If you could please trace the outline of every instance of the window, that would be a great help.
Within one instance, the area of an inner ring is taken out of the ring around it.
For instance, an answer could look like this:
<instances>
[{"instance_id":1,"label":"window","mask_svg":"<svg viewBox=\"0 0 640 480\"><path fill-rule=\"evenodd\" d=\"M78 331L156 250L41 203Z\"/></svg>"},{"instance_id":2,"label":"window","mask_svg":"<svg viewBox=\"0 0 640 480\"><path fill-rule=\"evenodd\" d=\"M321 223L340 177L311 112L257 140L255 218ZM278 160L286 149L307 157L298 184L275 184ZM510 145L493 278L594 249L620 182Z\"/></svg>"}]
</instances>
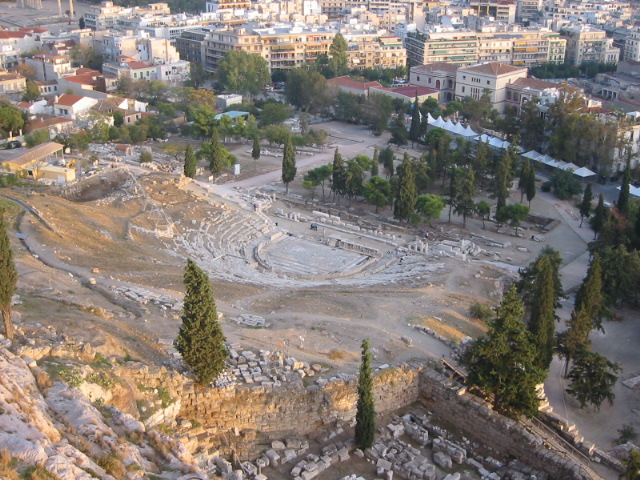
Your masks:
<instances>
[{"instance_id":1,"label":"window","mask_svg":"<svg viewBox=\"0 0 640 480\"><path fill-rule=\"evenodd\" d=\"M465 91L465 86L462 86L462 93L466 92Z\"/></svg>"},{"instance_id":2,"label":"window","mask_svg":"<svg viewBox=\"0 0 640 480\"><path fill-rule=\"evenodd\" d=\"M486 81L487 85L490 85L490 81L488 80Z\"/></svg>"},{"instance_id":3,"label":"window","mask_svg":"<svg viewBox=\"0 0 640 480\"><path fill-rule=\"evenodd\" d=\"M436 80L435 87L438 91L440 88L440 80Z\"/></svg>"}]
</instances>

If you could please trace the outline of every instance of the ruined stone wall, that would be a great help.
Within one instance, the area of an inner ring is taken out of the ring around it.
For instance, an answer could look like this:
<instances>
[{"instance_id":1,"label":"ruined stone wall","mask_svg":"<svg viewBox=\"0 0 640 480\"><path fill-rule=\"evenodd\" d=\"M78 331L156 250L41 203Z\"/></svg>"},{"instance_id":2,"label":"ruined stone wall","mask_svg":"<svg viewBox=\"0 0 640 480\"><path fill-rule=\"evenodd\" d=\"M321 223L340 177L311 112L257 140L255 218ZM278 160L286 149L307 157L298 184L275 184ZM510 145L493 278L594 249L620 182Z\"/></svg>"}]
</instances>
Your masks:
<instances>
[{"instance_id":1,"label":"ruined stone wall","mask_svg":"<svg viewBox=\"0 0 640 480\"><path fill-rule=\"evenodd\" d=\"M134 366L130 368L121 368L120 373L134 383L153 388L163 387L179 402L180 409L175 417L196 423L200 426L185 440L189 447L205 449L211 452L217 450L228 453L231 449L242 458L248 458L260 451L259 438L279 439L288 436L300 436L313 433L338 421L348 422L354 418L357 398L357 379L327 381L322 387L316 384L306 387L299 381L284 382L280 387L267 387L259 385L239 385L222 388L201 388L185 377L162 367ZM399 366L384 370L374 376L374 399L377 413L392 411L417 401L419 394L420 367ZM165 418L170 422L176 418Z\"/></svg>"},{"instance_id":2,"label":"ruined stone wall","mask_svg":"<svg viewBox=\"0 0 640 480\"><path fill-rule=\"evenodd\" d=\"M455 425L477 441L496 450L512 456L526 464L546 472L553 478L567 480L585 480L591 478L585 470L574 462L555 451L545 448L544 441L526 430L521 424L496 413L490 409L488 405L478 398L470 394L457 383L432 370L424 370L420 380L420 401L437 416Z\"/></svg>"}]
</instances>

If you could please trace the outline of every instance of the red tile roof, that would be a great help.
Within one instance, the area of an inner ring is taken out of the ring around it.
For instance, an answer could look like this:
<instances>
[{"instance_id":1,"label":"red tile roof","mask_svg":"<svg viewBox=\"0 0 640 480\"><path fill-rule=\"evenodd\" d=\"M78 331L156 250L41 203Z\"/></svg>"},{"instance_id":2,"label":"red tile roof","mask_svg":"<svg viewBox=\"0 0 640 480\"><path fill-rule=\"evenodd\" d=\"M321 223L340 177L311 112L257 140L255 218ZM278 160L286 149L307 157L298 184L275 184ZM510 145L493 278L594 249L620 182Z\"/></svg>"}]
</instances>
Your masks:
<instances>
[{"instance_id":1,"label":"red tile roof","mask_svg":"<svg viewBox=\"0 0 640 480\"><path fill-rule=\"evenodd\" d=\"M465 67L461 67L460 70L485 74L502 75L512 73L523 70L527 70L526 67L517 67L498 62L491 62L482 64Z\"/></svg>"},{"instance_id":2,"label":"red tile roof","mask_svg":"<svg viewBox=\"0 0 640 480\"><path fill-rule=\"evenodd\" d=\"M348 74L343 76L334 78L327 81L327 82L332 84L339 85L364 91L371 87L383 87L380 83L376 81L364 82L353 80Z\"/></svg>"},{"instance_id":3,"label":"red tile roof","mask_svg":"<svg viewBox=\"0 0 640 480\"><path fill-rule=\"evenodd\" d=\"M40 129L49 127L53 125L61 124L66 123L74 123L70 118L62 117L52 117L48 118L39 120L33 120L26 126L25 131L28 133Z\"/></svg>"},{"instance_id":4,"label":"red tile roof","mask_svg":"<svg viewBox=\"0 0 640 480\"><path fill-rule=\"evenodd\" d=\"M86 98L82 96L69 94L64 94L59 97L59 98L55 103L59 105L70 106L72 106L84 98Z\"/></svg>"},{"instance_id":5,"label":"red tile roof","mask_svg":"<svg viewBox=\"0 0 640 480\"><path fill-rule=\"evenodd\" d=\"M133 70L137 70L142 69L153 68L153 65L150 65L143 62L135 61L130 61L126 64Z\"/></svg>"}]
</instances>

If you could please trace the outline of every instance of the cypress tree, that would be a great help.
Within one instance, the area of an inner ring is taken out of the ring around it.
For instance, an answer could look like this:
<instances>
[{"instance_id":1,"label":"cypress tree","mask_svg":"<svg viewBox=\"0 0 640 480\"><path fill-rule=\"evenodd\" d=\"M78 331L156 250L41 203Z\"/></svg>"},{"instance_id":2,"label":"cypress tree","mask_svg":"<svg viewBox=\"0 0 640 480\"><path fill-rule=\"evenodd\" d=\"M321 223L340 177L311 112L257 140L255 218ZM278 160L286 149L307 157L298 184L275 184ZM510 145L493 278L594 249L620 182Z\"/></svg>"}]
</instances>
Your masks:
<instances>
[{"instance_id":1,"label":"cypress tree","mask_svg":"<svg viewBox=\"0 0 640 480\"><path fill-rule=\"evenodd\" d=\"M497 212L506 205L507 199L509 195L509 187L512 177L512 160L508 150L505 151L498 163L495 176L495 186L497 198L496 211Z\"/></svg>"},{"instance_id":2,"label":"cypress tree","mask_svg":"<svg viewBox=\"0 0 640 480\"><path fill-rule=\"evenodd\" d=\"M0 307L2 311L3 320L6 338L12 340L14 335L14 329L12 319L12 309L11 307L12 297L16 291L18 277L13 258L10 242L4 217L4 210L0 208Z\"/></svg>"},{"instance_id":3,"label":"cypress tree","mask_svg":"<svg viewBox=\"0 0 640 480\"><path fill-rule=\"evenodd\" d=\"M602 330L601 320L607 314L607 310L604 299L602 273L601 263L599 255L595 254L588 270L587 274L576 295L574 308L577 310L584 309L589 317L592 328L596 328Z\"/></svg>"},{"instance_id":4,"label":"cypress tree","mask_svg":"<svg viewBox=\"0 0 640 480\"><path fill-rule=\"evenodd\" d=\"M218 320L217 310L210 280L207 275L196 263L189 259L184 272L184 282L186 289L181 326L175 344L176 349L182 356L184 363L192 369L199 384L206 385L222 373L225 367L225 362L228 356L228 351L225 345L225 338Z\"/></svg>"},{"instance_id":5,"label":"cypress tree","mask_svg":"<svg viewBox=\"0 0 640 480\"><path fill-rule=\"evenodd\" d=\"M536 351L531 335L523 324L524 306L513 285L505 295L495 320L489 323L489 329L487 335L478 339L467 351L462 360L467 367L469 374L467 380L469 385L478 387L492 400L494 410L516 419L521 413L528 417L534 416L538 410L539 401L536 387L545 380L546 373L536 365Z\"/></svg>"},{"instance_id":6,"label":"cypress tree","mask_svg":"<svg viewBox=\"0 0 640 480\"><path fill-rule=\"evenodd\" d=\"M220 141L219 134L217 127L214 126L211 141L211 148L209 162L209 167L212 173L215 174L219 173L222 169L224 164L224 156L223 147Z\"/></svg>"},{"instance_id":7,"label":"cypress tree","mask_svg":"<svg viewBox=\"0 0 640 480\"><path fill-rule=\"evenodd\" d=\"M409 133L409 138L412 142L418 142L420 139L421 131L420 112L418 104L418 98L417 93L413 106L412 115Z\"/></svg>"},{"instance_id":8,"label":"cypress tree","mask_svg":"<svg viewBox=\"0 0 640 480\"><path fill-rule=\"evenodd\" d=\"M563 290L562 283L560 278L559 269L562 262L562 258L559 252L551 247L545 246L541 251L537 258L525 268L519 271L521 278L517 284L518 291L522 294L526 305L532 306L534 302L534 298L535 282L539 275L541 262L545 257L549 259L552 266L552 272L554 291L554 308L560 308L559 298L563 296Z\"/></svg>"},{"instance_id":9,"label":"cypress tree","mask_svg":"<svg viewBox=\"0 0 640 480\"><path fill-rule=\"evenodd\" d=\"M592 327L592 320L589 316L585 308L574 309L570 319L567 323L567 329L557 335L557 350L559 355L565 359L564 377L567 377L571 361L579 356L581 352L588 350L590 343L589 337Z\"/></svg>"},{"instance_id":10,"label":"cypress tree","mask_svg":"<svg viewBox=\"0 0 640 480\"><path fill-rule=\"evenodd\" d=\"M374 146L374 152L372 161L371 166L371 176L378 176L379 172L379 152L377 146Z\"/></svg>"},{"instance_id":11,"label":"cypress tree","mask_svg":"<svg viewBox=\"0 0 640 480\"><path fill-rule=\"evenodd\" d=\"M616 206L623 217L628 218L630 213L629 209L630 195L631 169L630 165L630 161L628 158L627 161L626 168L623 177L621 188Z\"/></svg>"},{"instance_id":12,"label":"cypress tree","mask_svg":"<svg viewBox=\"0 0 640 480\"><path fill-rule=\"evenodd\" d=\"M345 164L340 153L339 152L337 147L334 153L334 158L332 166L332 188L334 195L334 199L338 195L343 195L346 191L346 177L347 173Z\"/></svg>"},{"instance_id":13,"label":"cypress tree","mask_svg":"<svg viewBox=\"0 0 640 480\"><path fill-rule=\"evenodd\" d=\"M371 355L369 352L369 340L365 339L362 343L362 353L358 384L358 395L356 416L355 437L356 444L362 449L370 448L373 444L375 429L375 409L373 397L373 383L371 369Z\"/></svg>"},{"instance_id":14,"label":"cypress tree","mask_svg":"<svg viewBox=\"0 0 640 480\"><path fill-rule=\"evenodd\" d=\"M195 178L196 174L197 164L197 159L190 144L188 144L185 152L184 169L184 176L191 178Z\"/></svg>"},{"instance_id":15,"label":"cypress tree","mask_svg":"<svg viewBox=\"0 0 640 480\"><path fill-rule=\"evenodd\" d=\"M529 329L532 334L538 351L536 361L537 366L548 371L553 355L555 336L555 304L554 279L553 265L548 257L543 257L540 261L537 270L537 274L534 282L532 303Z\"/></svg>"},{"instance_id":16,"label":"cypress tree","mask_svg":"<svg viewBox=\"0 0 640 480\"><path fill-rule=\"evenodd\" d=\"M400 180L397 199L394 205L394 218L401 220L409 220L412 213L414 213L417 196L414 177L409 155L405 152L402 168L402 174L399 180Z\"/></svg>"},{"instance_id":17,"label":"cypress tree","mask_svg":"<svg viewBox=\"0 0 640 480\"><path fill-rule=\"evenodd\" d=\"M536 188L535 179L536 179L534 166L532 166L528 177L526 182L525 189L526 197L530 208L532 199L536 196Z\"/></svg>"},{"instance_id":18,"label":"cypress tree","mask_svg":"<svg viewBox=\"0 0 640 480\"><path fill-rule=\"evenodd\" d=\"M253 143L252 150L251 154L254 161L254 168L257 161L260 157L261 156L261 152L260 139L258 135L255 135L253 139Z\"/></svg>"},{"instance_id":19,"label":"cypress tree","mask_svg":"<svg viewBox=\"0 0 640 480\"><path fill-rule=\"evenodd\" d=\"M291 135L287 135L284 146L283 158L282 163L282 179L286 186L286 193L288 194L289 183L294 180L297 171L296 167L296 163L295 154L292 142Z\"/></svg>"},{"instance_id":20,"label":"cypress tree","mask_svg":"<svg viewBox=\"0 0 640 480\"><path fill-rule=\"evenodd\" d=\"M594 214L591 220L591 224L594 231L594 237L595 239L599 232L603 229L606 218L606 211L607 209L604 205L604 197L602 193L599 195L598 204L594 210Z\"/></svg>"},{"instance_id":21,"label":"cypress tree","mask_svg":"<svg viewBox=\"0 0 640 480\"><path fill-rule=\"evenodd\" d=\"M518 186L521 192L521 198L520 202L522 203L525 194L527 190L527 186L530 177L532 173L532 169L530 160L526 157L522 164L520 171Z\"/></svg>"},{"instance_id":22,"label":"cypress tree","mask_svg":"<svg viewBox=\"0 0 640 480\"><path fill-rule=\"evenodd\" d=\"M581 227L584 219L589 217L591 213L592 207L591 205L593 198L592 186L591 183L588 183L583 193L583 197L581 202L579 206L579 211L581 219L580 226Z\"/></svg>"}]
</instances>

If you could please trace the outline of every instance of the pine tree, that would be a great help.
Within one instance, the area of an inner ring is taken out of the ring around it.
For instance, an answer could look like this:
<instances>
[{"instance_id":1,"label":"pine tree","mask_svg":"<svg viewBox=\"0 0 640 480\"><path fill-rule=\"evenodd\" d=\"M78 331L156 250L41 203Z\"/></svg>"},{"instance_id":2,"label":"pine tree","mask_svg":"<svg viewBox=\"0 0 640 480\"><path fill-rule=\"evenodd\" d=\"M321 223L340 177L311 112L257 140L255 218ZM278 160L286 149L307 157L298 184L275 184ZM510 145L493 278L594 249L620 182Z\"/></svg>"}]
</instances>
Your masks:
<instances>
[{"instance_id":1,"label":"pine tree","mask_svg":"<svg viewBox=\"0 0 640 480\"><path fill-rule=\"evenodd\" d=\"M553 265L548 257L543 257L540 261L537 270L537 274L534 282L530 321L529 322L529 329L533 335L534 341L538 351L536 358L536 365L547 372L551 363L553 355L555 336L555 300L553 275L554 277Z\"/></svg>"},{"instance_id":2,"label":"pine tree","mask_svg":"<svg viewBox=\"0 0 640 480\"><path fill-rule=\"evenodd\" d=\"M11 305L12 301L12 297L16 291L18 275L15 266L6 224L4 218L4 210L0 209L0 306L2 313L6 338L12 340L14 335L14 329L12 319L12 310Z\"/></svg>"},{"instance_id":3,"label":"pine tree","mask_svg":"<svg viewBox=\"0 0 640 480\"><path fill-rule=\"evenodd\" d=\"M521 278L517 284L518 291L522 294L525 304L529 306L533 305L534 301L534 295L535 281L539 274L541 261L546 257L549 259L552 266L554 293L554 307L559 309L560 305L559 299L563 296L563 289L560 277L559 270L562 263L562 257L558 251L549 246L545 246L541 251L536 259L525 268L520 270L520 274Z\"/></svg>"},{"instance_id":4,"label":"pine tree","mask_svg":"<svg viewBox=\"0 0 640 480\"><path fill-rule=\"evenodd\" d=\"M334 200L337 195L341 196L346 193L346 174L347 176L346 166L339 151L336 146L332 167L332 188L334 195Z\"/></svg>"},{"instance_id":5,"label":"pine tree","mask_svg":"<svg viewBox=\"0 0 640 480\"><path fill-rule=\"evenodd\" d=\"M630 196L631 170L630 163L630 159L627 159L626 169L624 173L618 200L616 205L618 210L622 215L623 217L628 218L630 212L629 208Z\"/></svg>"},{"instance_id":6,"label":"pine tree","mask_svg":"<svg viewBox=\"0 0 640 480\"><path fill-rule=\"evenodd\" d=\"M589 335L592 329L592 320L584 307L579 309L574 309L570 319L567 323L567 329L557 335L557 351L559 355L565 359L564 375L567 376L571 361L579 356L583 351L587 351L591 344L589 339Z\"/></svg>"},{"instance_id":7,"label":"pine tree","mask_svg":"<svg viewBox=\"0 0 640 480\"><path fill-rule=\"evenodd\" d=\"M412 213L414 213L417 196L414 177L409 155L405 152L402 168L402 175L399 180L399 184L398 195L394 204L394 218L401 220L409 220Z\"/></svg>"},{"instance_id":8,"label":"pine tree","mask_svg":"<svg viewBox=\"0 0 640 480\"><path fill-rule=\"evenodd\" d=\"M570 386L565 390L580 402L580 408L584 408L587 404L591 404L598 411L604 400L607 400L611 406L615 397L613 389L617 380L616 373L620 372L620 367L610 361L605 357L597 353L583 351L575 360L568 377L571 381Z\"/></svg>"},{"instance_id":9,"label":"pine tree","mask_svg":"<svg viewBox=\"0 0 640 480\"><path fill-rule=\"evenodd\" d=\"M225 345L225 338L218 320L218 316L211 283L207 275L196 263L189 259L184 272L184 282L186 289L181 326L175 344L176 349L182 356L184 363L192 369L199 384L206 385L222 373L225 367L225 362L228 356L228 351Z\"/></svg>"},{"instance_id":10,"label":"pine tree","mask_svg":"<svg viewBox=\"0 0 640 480\"><path fill-rule=\"evenodd\" d=\"M594 214L591 220L591 224L594 231L594 239L602 231L606 218L606 212L607 208L604 204L604 197L602 193L599 195L598 204L594 210Z\"/></svg>"},{"instance_id":11,"label":"pine tree","mask_svg":"<svg viewBox=\"0 0 640 480\"><path fill-rule=\"evenodd\" d=\"M469 374L467 380L468 385L477 387L487 395L492 402L495 410L513 418L523 415L531 417L537 413L539 402L536 388L546 377L545 371L536 366L536 351L531 335L523 324L524 306L513 285L506 294L497 312L497 318L490 323L487 335L475 341L463 357L463 363L467 366Z\"/></svg>"},{"instance_id":12,"label":"pine tree","mask_svg":"<svg viewBox=\"0 0 640 480\"><path fill-rule=\"evenodd\" d=\"M413 106L412 115L409 133L409 138L412 142L412 144L419 141L421 133L420 110L418 104L418 98L417 94Z\"/></svg>"},{"instance_id":13,"label":"pine tree","mask_svg":"<svg viewBox=\"0 0 640 480\"><path fill-rule=\"evenodd\" d=\"M473 214L476 208L473 198L476 192L475 177L474 171L470 168L466 168L460 180L458 188L455 209L455 213L463 216L463 228L466 228L466 220L469 215Z\"/></svg>"},{"instance_id":14,"label":"pine tree","mask_svg":"<svg viewBox=\"0 0 640 480\"><path fill-rule=\"evenodd\" d=\"M190 144L188 144L185 152L184 167L184 176L191 178L195 178L196 174L197 166L197 159Z\"/></svg>"},{"instance_id":15,"label":"pine tree","mask_svg":"<svg viewBox=\"0 0 640 480\"><path fill-rule=\"evenodd\" d=\"M292 142L291 136L287 135L284 146L282 165L282 180L286 186L286 192L288 195L289 183L294 180L297 171L296 167L296 163L295 154Z\"/></svg>"},{"instance_id":16,"label":"pine tree","mask_svg":"<svg viewBox=\"0 0 640 480\"><path fill-rule=\"evenodd\" d=\"M369 448L373 445L375 430L375 409L372 390L373 386L371 367L371 356L369 352L369 340L365 339L362 343L362 353L358 384L358 395L356 415L355 438L356 444L363 450Z\"/></svg>"},{"instance_id":17,"label":"pine tree","mask_svg":"<svg viewBox=\"0 0 640 480\"><path fill-rule=\"evenodd\" d=\"M258 135L253 136L253 143L251 155L254 161L254 170L256 165L256 164L261 155L261 152L260 139Z\"/></svg>"},{"instance_id":18,"label":"pine tree","mask_svg":"<svg viewBox=\"0 0 640 480\"><path fill-rule=\"evenodd\" d=\"M583 193L583 197L581 202L579 206L579 210L581 221L579 226L581 227L583 223L584 219L589 217L591 213L592 207L591 205L593 198L592 186L591 183L588 183Z\"/></svg>"},{"instance_id":19,"label":"pine tree","mask_svg":"<svg viewBox=\"0 0 640 480\"><path fill-rule=\"evenodd\" d=\"M213 129L211 141L211 148L209 161L209 165L210 171L214 174L221 172L224 164L224 154L223 147L220 141L219 134L217 127L214 127Z\"/></svg>"}]
</instances>

